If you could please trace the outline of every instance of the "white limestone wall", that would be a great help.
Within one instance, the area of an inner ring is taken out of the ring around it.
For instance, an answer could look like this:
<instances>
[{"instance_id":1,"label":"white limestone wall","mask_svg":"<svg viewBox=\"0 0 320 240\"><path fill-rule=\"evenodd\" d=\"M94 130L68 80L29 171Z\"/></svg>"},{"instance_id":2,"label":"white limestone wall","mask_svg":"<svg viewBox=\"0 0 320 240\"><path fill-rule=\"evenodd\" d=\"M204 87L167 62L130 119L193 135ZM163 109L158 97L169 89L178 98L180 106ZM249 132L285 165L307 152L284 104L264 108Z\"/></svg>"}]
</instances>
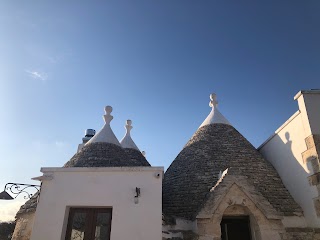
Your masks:
<instances>
[{"instance_id":1,"label":"white limestone wall","mask_svg":"<svg viewBox=\"0 0 320 240\"><path fill-rule=\"evenodd\" d=\"M309 91L301 91L295 96L295 100L299 101L298 102L299 108L302 114L303 114L303 119L306 133L309 137L312 134L320 134L320 90L311 90Z\"/></svg>"},{"instance_id":2,"label":"white limestone wall","mask_svg":"<svg viewBox=\"0 0 320 240\"><path fill-rule=\"evenodd\" d=\"M320 134L320 113L319 109L320 103L320 94L311 90L312 94L309 94L302 91L296 95L295 99L298 99L299 111L297 112L275 132L275 134L259 147L259 150L267 160L271 162L279 174L284 184L298 204L302 207L308 226L313 227L320 227L320 218L317 217L313 202L313 198L317 197L318 193L316 187L310 185L307 177L313 174L311 167L303 160L302 153L307 150L305 139L312 134Z\"/></svg>"},{"instance_id":3,"label":"white limestone wall","mask_svg":"<svg viewBox=\"0 0 320 240\"><path fill-rule=\"evenodd\" d=\"M163 167L124 167L122 168L44 168L41 170L44 174L41 190L40 198L36 213L34 227L32 233L31 240L51 240L64 239L65 235L69 209L71 207L112 207L111 240L118 240L128 239L135 240L161 240L162 234L162 185ZM134 203L135 189L137 187L141 189L141 194L138 205Z\"/></svg>"}]
</instances>

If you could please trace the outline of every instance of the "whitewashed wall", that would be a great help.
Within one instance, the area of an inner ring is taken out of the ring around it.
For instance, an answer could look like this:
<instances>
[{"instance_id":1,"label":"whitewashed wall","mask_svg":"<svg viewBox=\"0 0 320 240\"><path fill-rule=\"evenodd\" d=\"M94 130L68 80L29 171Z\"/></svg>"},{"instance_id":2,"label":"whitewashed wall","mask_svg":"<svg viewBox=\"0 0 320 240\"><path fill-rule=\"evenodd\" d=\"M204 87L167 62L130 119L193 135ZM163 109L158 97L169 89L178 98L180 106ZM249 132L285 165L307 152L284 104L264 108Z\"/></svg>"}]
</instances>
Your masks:
<instances>
[{"instance_id":1,"label":"whitewashed wall","mask_svg":"<svg viewBox=\"0 0 320 240\"><path fill-rule=\"evenodd\" d=\"M320 218L317 217L313 202L313 198L317 197L318 193L316 187L310 185L307 177L313 174L312 170L302 158L302 153L307 150L305 139L312 134L320 134L320 91L309 91L312 93L306 92L299 92L294 99L298 100L299 107L299 111L297 112L275 132L275 134L259 147L259 151L263 154L266 159L271 162L278 172L284 184L296 201L302 208L308 225L309 227L320 227Z\"/></svg>"},{"instance_id":2,"label":"whitewashed wall","mask_svg":"<svg viewBox=\"0 0 320 240\"><path fill-rule=\"evenodd\" d=\"M309 137L312 134L320 134L320 90L311 90L309 91L301 91L295 96L295 100L299 101L298 102L299 108L301 112L303 115L303 120L306 133Z\"/></svg>"},{"instance_id":3,"label":"whitewashed wall","mask_svg":"<svg viewBox=\"0 0 320 240\"><path fill-rule=\"evenodd\" d=\"M162 187L163 167L124 167L122 168L42 168L41 170L44 174L40 198L36 213L34 226L31 238L33 240L51 240L64 239L66 230L66 226L70 207L113 207L112 215L111 240L121 240L125 239L138 240L161 240L162 234ZM135 188L137 187L141 188L141 196L138 204L134 204ZM49 180L51 174L53 179ZM160 177L156 176L160 173Z\"/></svg>"}]
</instances>

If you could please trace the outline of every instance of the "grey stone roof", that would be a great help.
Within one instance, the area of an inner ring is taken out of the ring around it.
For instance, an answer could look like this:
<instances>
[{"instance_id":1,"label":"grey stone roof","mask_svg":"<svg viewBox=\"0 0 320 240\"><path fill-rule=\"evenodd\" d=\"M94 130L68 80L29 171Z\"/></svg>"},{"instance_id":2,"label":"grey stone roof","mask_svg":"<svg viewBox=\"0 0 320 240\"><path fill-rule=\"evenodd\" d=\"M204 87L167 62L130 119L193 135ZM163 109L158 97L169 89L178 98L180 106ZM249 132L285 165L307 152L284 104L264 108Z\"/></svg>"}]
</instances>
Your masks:
<instances>
[{"instance_id":1,"label":"grey stone roof","mask_svg":"<svg viewBox=\"0 0 320 240\"><path fill-rule=\"evenodd\" d=\"M26 202L26 203L21 206L18 212L17 212L15 217L17 218L22 214L27 213L31 213L36 211L38 196L39 196L39 192L37 192L27 201Z\"/></svg>"},{"instance_id":2,"label":"grey stone roof","mask_svg":"<svg viewBox=\"0 0 320 240\"><path fill-rule=\"evenodd\" d=\"M135 149L131 148L124 148L125 153L128 155L132 162L133 162L139 166L151 166L149 162L147 160L142 154L141 152Z\"/></svg>"},{"instance_id":3,"label":"grey stone roof","mask_svg":"<svg viewBox=\"0 0 320 240\"><path fill-rule=\"evenodd\" d=\"M91 143L86 145L65 164L64 167L111 167L134 166L150 166L149 162L145 158L141 153L141 152L134 149L124 149L121 147L114 144L101 142ZM38 193L37 193L23 205L20 208L16 215L17 218L21 214L31 212L35 212L37 205L37 199Z\"/></svg>"},{"instance_id":4,"label":"grey stone roof","mask_svg":"<svg viewBox=\"0 0 320 240\"><path fill-rule=\"evenodd\" d=\"M194 219L203 204L210 190L217 182L219 172L228 168L228 175L237 175L246 176L256 190L264 196L276 210L285 215L294 215L298 212L303 212L298 205L293 199L283 184L278 174L271 164L265 160L259 152L232 126L225 124L211 124L199 128L172 163L165 173L163 184L163 211L166 216L174 216L189 219Z\"/></svg>"},{"instance_id":5,"label":"grey stone roof","mask_svg":"<svg viewBox=\"0 0 320 240\"><path fill-rule=\"evenodd\" d=\"M130 158L126 152L126 150L121 147L111 143L101 142L88 143L66 163L63 167L113 167L136 166L146 166L145 163L146 162L142 163L133 158Z\"/></svg>"}]
</instances>

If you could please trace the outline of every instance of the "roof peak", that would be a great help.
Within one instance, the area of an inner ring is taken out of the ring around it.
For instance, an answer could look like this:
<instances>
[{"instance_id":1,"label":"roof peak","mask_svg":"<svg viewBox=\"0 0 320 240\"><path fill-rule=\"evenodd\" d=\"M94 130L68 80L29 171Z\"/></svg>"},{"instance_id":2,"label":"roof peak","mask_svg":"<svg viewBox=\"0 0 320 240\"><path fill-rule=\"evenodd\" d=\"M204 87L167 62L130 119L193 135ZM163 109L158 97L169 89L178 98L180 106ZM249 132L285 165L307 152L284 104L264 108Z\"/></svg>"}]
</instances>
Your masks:
<instances>
[{"instance_id":1,"label":"roof peak","mask_svg":"<svg viewBox=\"0 0 320 240\"><path fill-rule=\"evenodd\" d=\"M126 122L125 129L126 129L126 133L125 135L120 142L121 146L124 148L130 148L135 149L139 151L140 151L138 147L136 145L132 139L130 134L131 130L133 127L131 126L132 122L132 121L128 119Z\"/></svg>"},{"instance_id":2,"label":"roof peak","mask_svg":"<svg viewBox=\"0 0 320 240\"><path fill-rule=\"evenodd\" d=\"M118 140L113 132L111 128L110 123L112 121L113 117L111 114L111 113L113 109L111 106L106 106L105 109L105 115L103 115L103 118L105 122L105 124L101 130L86 143L88 144L98 142L102 142L115 144L116 145L121 146Z\"/></svg>"},{"instance_id":3,"label":"roof peak","mask_svg":"<svg viewBox=\"0 0 320 240\"><path fill-rule=\"evenodd\" d=\"M218 109L217 110L218 104L217 97L215 93L211 93L213 94L210 94L210 99L209 106L212 107L212 110L204 121L200 126L199 128L203 127L203 126L211 124L220 123L231 125L227 119L220 113Z\"/></svg>"}]
</instances>

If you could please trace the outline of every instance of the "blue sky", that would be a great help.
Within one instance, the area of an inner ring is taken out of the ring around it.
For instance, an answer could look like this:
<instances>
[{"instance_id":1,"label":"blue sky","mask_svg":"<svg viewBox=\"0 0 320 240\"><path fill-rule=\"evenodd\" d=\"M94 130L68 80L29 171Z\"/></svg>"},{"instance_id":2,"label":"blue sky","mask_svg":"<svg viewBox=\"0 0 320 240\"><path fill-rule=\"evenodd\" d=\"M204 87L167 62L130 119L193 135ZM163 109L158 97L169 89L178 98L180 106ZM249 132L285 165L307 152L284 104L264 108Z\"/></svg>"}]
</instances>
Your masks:
<instances>
[{"instance_id":1,"label":"blue sky","mask_svg":"<svg viewBox=\"0 0 320 240\"><path fill-rule=\"evenodd\" d=\"M168 1L26 1L14 2L9 0L0 2L0 69L1 149L0 188L7 182L37 183L29 179L40 175L40 167L60 167L74 154L86 128L100 129L103 124L102 118L104 106L110 105L114 107L112 127L119 140L124 136L125 119L133 119L132 136L139 148L146 151L149 162L153 165L167 168L210 111L208 104L210 92L215 92L218 97L220 111L254 146L258 146L298 109L293 97L300 89L320 88L320 1ZM4 220L13 215L17 207L24 201L20 198L14 202L0 202L0 219Z\"/></svg>"}]
</instances>

